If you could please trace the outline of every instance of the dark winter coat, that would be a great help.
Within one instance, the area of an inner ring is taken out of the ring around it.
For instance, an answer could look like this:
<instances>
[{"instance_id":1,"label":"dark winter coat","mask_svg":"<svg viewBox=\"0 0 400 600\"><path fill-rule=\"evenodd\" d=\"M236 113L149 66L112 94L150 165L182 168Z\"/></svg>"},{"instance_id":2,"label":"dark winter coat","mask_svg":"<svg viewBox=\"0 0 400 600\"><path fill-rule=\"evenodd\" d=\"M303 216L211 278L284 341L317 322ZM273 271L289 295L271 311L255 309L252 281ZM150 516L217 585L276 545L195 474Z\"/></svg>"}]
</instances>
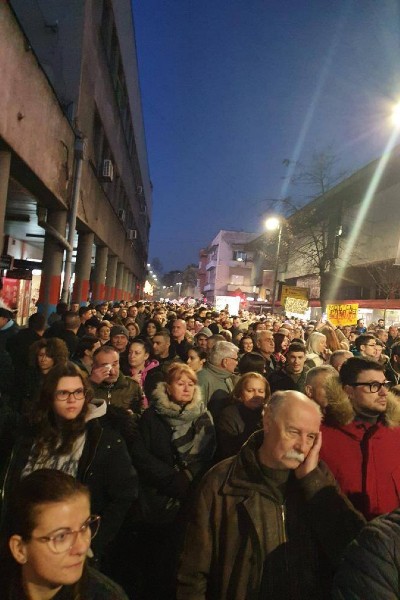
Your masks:
<instances>
[{"instance_id":1,"label":"dark winter coat","mask_svg":"<svg viewBox=\"0 0 400 600\"><path fill-rule=\"evenodd\" d=\"M249 409L242 402L237 402L226 407L221 410L215 423L217 439L217 445L216 462L237 454L242 446L253 433L262 428L262 409L256 410Z\"/></svg>"},{"instance_id":2,"label":"dark winter coat","mask_svg":"<svg viewBox=\"0 0 400 600\"><path fill-rule=\"evenodd\" d=\"M271 494L257 458L257 451L263 440L263 432L256 432L243 447L237 456L221 462L208 472L201 482L188 526L178 577L177 600L259 600L264 564L269 569L268 590L265 600L328 600L332 574L347 544L357 535L363 524L363 519L340 492L330 472L321 464L300 481L291 472L284 506Z\"/></svg>"},{"instance_id":3,"label":"dark winter coat","mask_svg":"<svg viewBox=\"0 0 400 600\"><path fill-rule=\"evenodd\" d=\"M99 531L93 543L93 549L96 555L101 556L109 543L117 534L126 515L133 501L137 496L137 475L133 467L124 441L119 433L110 426L98 419L88 421L86 428L86 438L81 458L79 462L77 479L89 487L91 494L91 506L93 514L99 514L102 518ZM3 484L2 497L4 501L2 513L4 517L7 513L8 507L12 508L12 495L14 487L21 475L22 471L27 463L34 440L32 429L26 426L17 439L6 468Z\"/></svg>"},{"instance_id":4,"label":"dark winter coat","mask_svg":"<svg viewBox=\"0 0 400 600\"><path fill-rule=\"evenodd\" d=\"M210 439L210 451L203 456L202 462L196 464L196 470L189 465L183 463L173 443L172 436L173 430L163 415L157 412L157 401L143 413L139 421L137 431L132 444L132 461L138 472L139 477L140 511L138 518L144 521L152 523L171 522L178 513L181 503L187 496L193 481L198 479L207 469L211 465L215 448L215 439L213 435ZM157 387L157 397L167 397L161 388L166 384L161 383ZM197 387L193 402L201 402L201 396ZM212 418L208 416L209 427L213 429Z\"/></svg>"},{"instance_id":5,"label":"dark winter coat","mask_svg":"<svg viewBox=\"0 0 400 600\"><path fill-rule=\"evenodd\" d=\"M381 514L392 511L400 505L400 402L389 393L386 413L374 424L355 419L356 415L347 395L336 378L331 378L326 385L328 404L325 422L321 427L322 437L321 459L325 461L342 489L354 505L369 520Z\"/></svg>"},{"instance_id":6,"label":"dark winter coat","mask_svg":"<svg viewBox=\"0 0 400 600\"><path fill-rule=\"evenodd\" d=\"M303 370L296 382L286 371L285 368L272 372L267 378L272 393L279 390L292 390L299 391L304 393L305 381L307 372L311 368L304 366Z\"/></svg>"},{"instance_id":7,"label":"dark winter coat","mask_svg":"<svg viewBox=\"0 0 400 600\"><path fill-rule=\"evenodd\" d=\"M142 394L140 386L136 381L120 372L117 381L113 384L109 384L105 382L98 384L91 382L96 398L104 399L107 403L130 410L137 414L140 414L142 410Z\"/></svg>"},{"instance_id":8,"label":"dark winter coat","mask_svg":"<svg viewBox=\"0 0 400 600\"><path fill-rule=\"evenodd\" d=\"M334 600L395 600L399 598L400 564L400 509L392 513L376 519L367 525L361 532L357 539L350 544L345 553L343 561L335 577L332 596Z\"/></svg>"}]
</instances>

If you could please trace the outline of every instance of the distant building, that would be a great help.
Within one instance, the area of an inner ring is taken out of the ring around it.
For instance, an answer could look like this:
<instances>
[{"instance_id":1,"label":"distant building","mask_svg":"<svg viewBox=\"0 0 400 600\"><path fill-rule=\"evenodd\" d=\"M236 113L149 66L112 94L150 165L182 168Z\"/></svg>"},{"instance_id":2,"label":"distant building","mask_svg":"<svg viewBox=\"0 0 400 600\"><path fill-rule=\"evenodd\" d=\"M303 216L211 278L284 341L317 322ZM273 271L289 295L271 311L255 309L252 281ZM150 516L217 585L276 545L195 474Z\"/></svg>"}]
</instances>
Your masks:
<instances>
[{"instance_id":1,"label":"distant building","mask_svg":"<svg viewBox=\"0 0 400 600\"><path fill-rule=\"evenodd\" d=\"M206 249L202 250L200 254L199 277L200 284L204 283L204 287L200 290L209 303L214 303L216 296L239 296L243 297L258 295L258 290L252 284L253 252L247 249L247 244L256 238L258 234L234 231L221 230Z\"/></svg>"}]
</instances>

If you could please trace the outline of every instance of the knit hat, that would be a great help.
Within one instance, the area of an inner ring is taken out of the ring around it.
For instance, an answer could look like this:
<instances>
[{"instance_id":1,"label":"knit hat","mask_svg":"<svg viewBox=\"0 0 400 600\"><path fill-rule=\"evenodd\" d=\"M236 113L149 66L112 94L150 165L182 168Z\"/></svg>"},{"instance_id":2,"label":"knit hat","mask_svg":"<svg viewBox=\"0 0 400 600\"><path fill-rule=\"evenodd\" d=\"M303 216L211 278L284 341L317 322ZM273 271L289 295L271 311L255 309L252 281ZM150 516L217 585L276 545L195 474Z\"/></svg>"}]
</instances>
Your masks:
<instances>
[{"instance_id":1,"label":"knit hat","mask_svg":"<svg viewBox=\"0 0 400 600\"><path fill-rule=\"evenodd\" d=\"M112 327L110 333L110 338L112 338L117 335L124 335L129 341L129 333L127 329L124 326L116 325Z\"/></svg>"},{"instance_id":2,"label":"knit hat","mask_svg":"<svg viewBox=\"0 0 400 600\"><path fill-rule=\"evenodd\" d=\"M200 335L202 335L208 338L212 336L213 335L211 331L208 327L204 327L198 331L195 335L194 337L196 338Z\"/></svg>"}]
</instances>

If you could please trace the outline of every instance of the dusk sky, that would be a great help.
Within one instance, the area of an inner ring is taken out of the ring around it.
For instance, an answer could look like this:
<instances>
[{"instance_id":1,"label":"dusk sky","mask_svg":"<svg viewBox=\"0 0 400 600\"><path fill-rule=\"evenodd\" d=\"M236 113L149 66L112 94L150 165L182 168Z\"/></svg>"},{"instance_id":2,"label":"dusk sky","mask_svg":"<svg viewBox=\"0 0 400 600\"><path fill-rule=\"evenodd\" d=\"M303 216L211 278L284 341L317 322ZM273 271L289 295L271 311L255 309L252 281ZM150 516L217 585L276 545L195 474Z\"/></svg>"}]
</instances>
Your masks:
<instances>
[{"instance_id":1,"label":"dusk sky","mask_svg":"<svg viewBox=\"0 0 400 600\"><path fill-rule=\"evenodd\" d=\"M398 0L133 0L143 107L151 178L154 187L149 259L160 258L165 271L183 268L193 262L197 264L199 250L208 245L220 229L228 229L261 232L265 199L298 196L300 191L288 181L284 159L308 162L313 154L330 146L339 160L339 169L351 172L379 157L391 133L390 111L393 103L400 99L400 10Z\"/></svg>"}]
</instances>

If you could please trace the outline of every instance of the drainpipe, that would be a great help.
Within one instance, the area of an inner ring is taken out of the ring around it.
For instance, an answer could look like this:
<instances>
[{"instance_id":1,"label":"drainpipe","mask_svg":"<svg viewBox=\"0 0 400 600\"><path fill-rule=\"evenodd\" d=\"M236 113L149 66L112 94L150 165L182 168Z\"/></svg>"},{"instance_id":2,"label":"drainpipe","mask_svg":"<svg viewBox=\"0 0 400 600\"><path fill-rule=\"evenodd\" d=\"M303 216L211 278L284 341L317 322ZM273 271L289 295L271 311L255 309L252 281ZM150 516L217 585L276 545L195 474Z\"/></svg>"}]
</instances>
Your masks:
<instances>
[{"instance_id":1,"label":"drainpipe","mask_svg":"<svg viewBox=\"0 0 400 600\"><path fill-rule=\"evenodd\" d=\"M61 301L69 303L70 288L70 284L72 272L72 257L74 236L76 227L77 214L83 165L85 144L84 138L81 134L77 134L75 140L74 148L75 164L72 199L69 218L68 237L68 246L66 249L66 255L64 269L64 275L63 286L61 294Z\"/></svg>"},{"instance_id":2,"label":"drainpipe","mask_svg":"<svg viewBox=\"0 0 400 600\"><path fill-rule=\"evenodd\" d=\"M46 221L47 215L47 209L41 206L37 206L37 211L38 225L44 229L51 237L55 238L64 249L72 251L72 247L69 243L60 232L51 225Z\"/></svg>"}]
</instances>

